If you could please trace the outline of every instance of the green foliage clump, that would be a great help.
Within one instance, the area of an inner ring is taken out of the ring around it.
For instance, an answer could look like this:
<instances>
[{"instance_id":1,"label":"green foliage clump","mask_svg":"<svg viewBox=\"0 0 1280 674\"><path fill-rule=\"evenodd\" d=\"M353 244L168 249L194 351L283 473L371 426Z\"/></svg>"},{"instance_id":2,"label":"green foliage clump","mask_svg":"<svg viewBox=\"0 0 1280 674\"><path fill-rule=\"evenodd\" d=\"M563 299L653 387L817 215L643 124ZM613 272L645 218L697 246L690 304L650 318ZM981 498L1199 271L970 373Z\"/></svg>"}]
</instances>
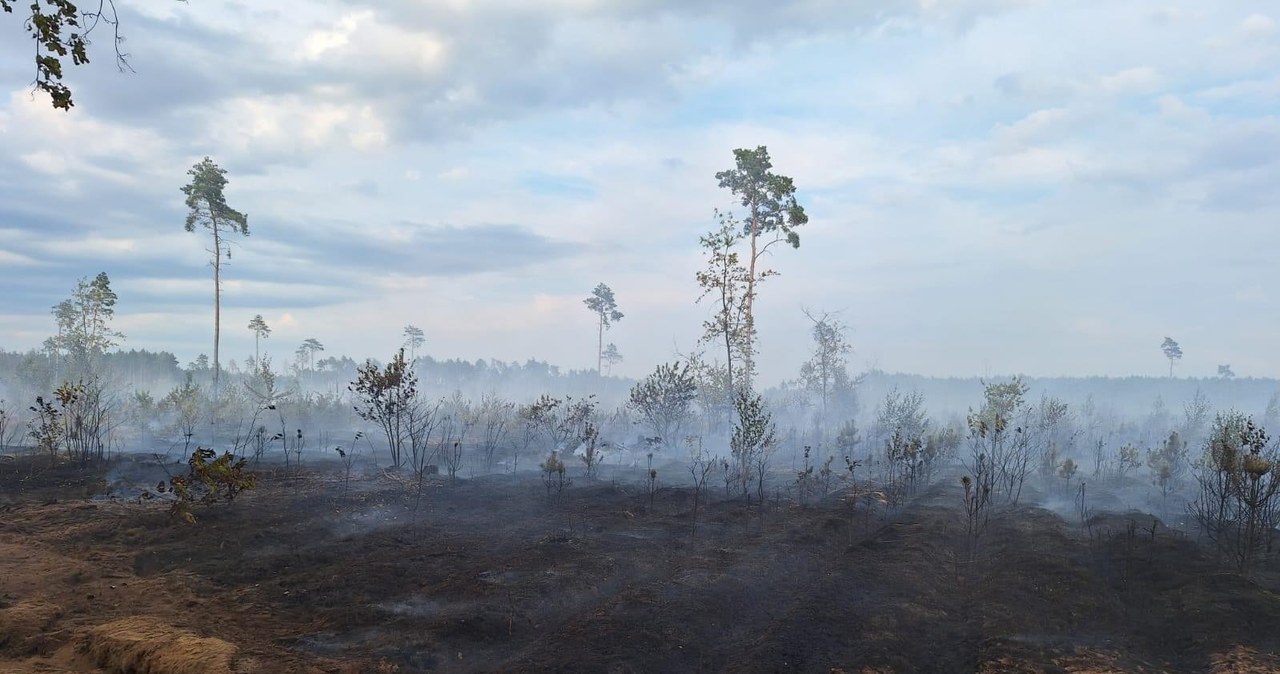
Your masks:
<instances>
[{"instance_id":1,"label":"green foliage clump","mask_svg":"<svg viewBox=\"0 0 1280 674\"><path fill-rule=\"evenodd\" d=\"M210 504L219 502L232 503L241 492L257 487L257 475L247 469L247 459L225 451L220 457L213 449L198 447L188 460L189 472L186 476L175 476L170 481L170 486L176 498L169 513L176 518L192 524L196 522L192 506L197 503Z\"/></svg>"}]
</instances>

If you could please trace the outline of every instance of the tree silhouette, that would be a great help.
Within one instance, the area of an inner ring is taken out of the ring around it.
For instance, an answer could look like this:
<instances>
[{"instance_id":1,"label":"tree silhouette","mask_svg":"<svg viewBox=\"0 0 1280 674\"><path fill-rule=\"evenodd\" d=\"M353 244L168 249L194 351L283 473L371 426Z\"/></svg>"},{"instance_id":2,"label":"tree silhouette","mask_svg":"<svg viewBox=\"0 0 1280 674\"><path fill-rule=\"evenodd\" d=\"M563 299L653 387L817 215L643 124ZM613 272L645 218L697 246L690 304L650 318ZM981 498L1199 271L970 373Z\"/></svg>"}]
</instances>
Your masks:
<instances>
[{"instance_id":1,"label":"tree silhouette","mask_svg":"<svg viewBox=\"0 0 1280 674\"><path fill-rule=\"evenodd\" d=\"M213 373L214 395L216 400L219 373L221 274L224 256L230 260L230 242L226 237L233 233L245 236L249 234L246 215L230 207L226 202L224 191L227 184L226 171L215 164L208 156L189 170L191 182L180 189L186 196L185 203L189 210L184 224L186 232L194 232L197 225L209 231L212 237L213 247L209 250L214 276L214 330Z\"/></svg>"},{"instance_id":2,"label":"tree silhouette","mask_svg":"<svg viewBox=\"0 0 1280 674\"><path fill-rule=\"evenodd\" d=\"M759 146L755 149L734 149L735 167L715 174L721 188L728 188L740 201L746 212L742 222L744 235L749 242L750 253L746 260L746 291L743 298L744 336L750 346L744 350L746 383L749 389L754 371L754 304L757 282L766 276L777 272L758 272L757 268L764 254L775 244L781 242L798 249L800 240L794 229L808 222L808 217L795 198L796 189L792 178L773 173L771 160L766 146Z\"/></svg>"},{"instance_id":3,"label":"tree silhouette","mask_svg":"<svg viewBox=\"0 0 1280 674\"><path fill-rule=\"evenodd\" d=\"M1174 363L1182 358L1183 353L1178 343L1170 337L1165 337L1163 342L1161 348L1165 356L1170 362L1170 376L1172 379Z\"/></svg>"},{"instance_id":4,"label":"tree silhouette","mask_svg":"<svg viewBox=\"0 0 1280 674\"><path fill-rule=\"evenodd\" d=\"M597 373L600 375L604 356L603 332L616 322L623 318L624 314L618 310L614 294L610 287L603 283L599 283L594 289L591 296L582 301L598 317L598 326Z\"/></svg>"},{"instance_id":5,"label":"tree silhouette","mask_svg":"<svg viewBox=\"0 0 1280 674\"><path fill-rule=\"evenodd\" d=\"M267 324L261 314L256 314L249 323L248 327L255 335L255 365L260 359L259 340L270 337L271 329Z\"/></svg>"}]
</instances>

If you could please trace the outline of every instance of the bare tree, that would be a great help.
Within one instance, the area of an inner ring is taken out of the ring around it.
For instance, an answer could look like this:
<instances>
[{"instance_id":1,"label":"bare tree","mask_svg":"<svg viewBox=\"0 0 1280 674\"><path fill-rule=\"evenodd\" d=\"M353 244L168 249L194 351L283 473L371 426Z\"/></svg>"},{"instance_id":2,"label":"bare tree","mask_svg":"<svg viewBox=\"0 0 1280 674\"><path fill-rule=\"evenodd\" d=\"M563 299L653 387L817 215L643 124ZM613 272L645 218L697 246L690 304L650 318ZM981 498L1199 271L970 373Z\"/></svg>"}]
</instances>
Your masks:
<instances>
[{"instance_id":1,"label":"bare tree","mask_svg":"<svg viewBox=\"0 0 1280 674\"><path fill-rule=\"evenodd\" d=\"M482 396L479 410L481 439L481 447L485 460L487 470L492 470L497 448L503 444L510 431L510 426L515 410L515 404L500 398L493 392Z\"/></svg>"},{"instance_id":2,"label":"bare tree","mask_svg":"<svg viewBox=\"0 0 1280 674\"><path fill-rule=\"evenodd\" d=\"M828 312L816 315L807 309L802 309L803 313L812 322L813 351L810 359L802 365L800 375L807 387L820 395L821 407L819 430L825 432L828 415L828 401L833 390L839 387L850 387L850 380L846 363L848 355L852 350L845 337L846 327Z\"/></svg>"},{"instance_id":3,"label":"bare tree","mask_svg":"<svg viewBox=\"0 0 1280 674\"><path fill-rule=\"evenodd\" d=\"M706 486L709 476L717 464L716 460L705 451L702 445L702 439L699 435L687 439L690 449L689 467L694 483L694 500L692 518L692 530L696 535L696 528L700 501L706 496Z\"/></svg>"}]
</instances>

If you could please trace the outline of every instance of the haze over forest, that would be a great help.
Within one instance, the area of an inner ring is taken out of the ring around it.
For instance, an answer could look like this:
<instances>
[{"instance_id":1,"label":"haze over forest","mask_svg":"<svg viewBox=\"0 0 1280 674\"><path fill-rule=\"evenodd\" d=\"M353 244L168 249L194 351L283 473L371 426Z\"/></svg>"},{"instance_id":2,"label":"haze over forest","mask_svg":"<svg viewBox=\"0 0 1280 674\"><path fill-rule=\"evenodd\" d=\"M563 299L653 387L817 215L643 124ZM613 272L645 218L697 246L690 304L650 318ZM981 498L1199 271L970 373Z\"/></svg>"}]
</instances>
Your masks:
<instances>
[{"instance_id":1,"label":"haze over forest","mask_svg":"<svg viewBox=\"0 0 1280 674\"><path fill-rule=\"evenodd\" d=\"M733 167L732 149L768 146L777 172L792 177L809 218L797 250L779 248L757 306L762 385L794 377L811 350L810 325L801 308L831 312L851 328L852 370L877 369L933 375L1167 375L1161 340L1172 335L1186 352L1175 374L1207 378L1228 362L1238 376L1277 377L1276 249L1280 248L1280 14L1259 3L1005 1L850 3L834 0L704 6L681 2L239 2L132 0L118 7L133 74L118 74L101 37L92 63L67 69L77 106L64 113L31 88L31 42L18 20L0 26L0 285L0 347L37 349L53 329L49 311L83 277L106 271L119 298L113 327L127 335L124 347L174 351L183 364L212 348L207 238L183 231L185 172L207 154L228 171L227 200L249 216L250 236L237 241L224 276L222 358L242 360L255 349L247 321L261 313L274 332L263 346L283 363L307 337L323 341L327 355L388 358L410 323L425 331L424 352L438 358L542 359L568 369L595 368L597 319L582 303L598 282L610 285L625 316L606 335L625 358L612 372L634 378L695 345L708 311L693 276L704 265L698 238L716 227L712 211L738 208L714 174Z\"/></svg>"}]
</instances>

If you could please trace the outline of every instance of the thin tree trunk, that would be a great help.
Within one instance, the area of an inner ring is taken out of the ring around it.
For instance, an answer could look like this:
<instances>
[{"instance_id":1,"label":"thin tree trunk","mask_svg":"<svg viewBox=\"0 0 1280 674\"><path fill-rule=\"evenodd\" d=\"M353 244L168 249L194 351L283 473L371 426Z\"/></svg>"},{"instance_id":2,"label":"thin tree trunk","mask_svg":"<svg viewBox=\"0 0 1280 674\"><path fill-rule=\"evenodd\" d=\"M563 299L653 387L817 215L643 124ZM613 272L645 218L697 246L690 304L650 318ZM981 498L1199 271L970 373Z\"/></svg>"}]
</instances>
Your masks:
<instances>
[{"instance_id":1,"label":"thin tree trunk","mask_svg":"<svg viewBox=\"0 0 1280 674\"><path fill-rule=\"evenodd\" d=\"M217 408L219 399L220 362L219 358L220 340L220 282L221 248L217 222L213 221L214 248L214 319L213 380L213 395L211 415L211 440L216 441Z\"/></svg>"},{"instance_id":2,"label":"thin tree trunk","mask_svg":"<svg viewBox=\"0 0 1280 674\"><path fill-rule=\"evenodd\" d=\"M725 330L726 356L727 380L728 392L730 396L730 401L731 405L736 393L733 383L732 350L731 334L729 326L726 323Z\"/></svg>"},{"instance_id":3,"label":"thin tree trunk","mask_svg":"<svg viewBox=\"0 0 1280 674\"><path fill-rule=\"evenodd\" d=\"M602 343L603 335L603 320L604 316L602 312L599 317L598 326L597 375L602 376L602 357L603 341Z\"/></svg>"},{"instance_id":4,"label":"thin tree trunk","mask_svg":"<svg viewBox=\"0 0 1280 674\"><path fill-rule=\"evenodd\" d=\"M753 375L754 309L754 287L756 279L756 267L758 252L759 218L758 211L758 205L753 201L751 205L751 255L749 263L747 286L747 295L745 299L746 319L746 333L743 339L746 347L744 358L744 363L746 367L747 387L751 388Z\"/></svg>"}]
</instances>

